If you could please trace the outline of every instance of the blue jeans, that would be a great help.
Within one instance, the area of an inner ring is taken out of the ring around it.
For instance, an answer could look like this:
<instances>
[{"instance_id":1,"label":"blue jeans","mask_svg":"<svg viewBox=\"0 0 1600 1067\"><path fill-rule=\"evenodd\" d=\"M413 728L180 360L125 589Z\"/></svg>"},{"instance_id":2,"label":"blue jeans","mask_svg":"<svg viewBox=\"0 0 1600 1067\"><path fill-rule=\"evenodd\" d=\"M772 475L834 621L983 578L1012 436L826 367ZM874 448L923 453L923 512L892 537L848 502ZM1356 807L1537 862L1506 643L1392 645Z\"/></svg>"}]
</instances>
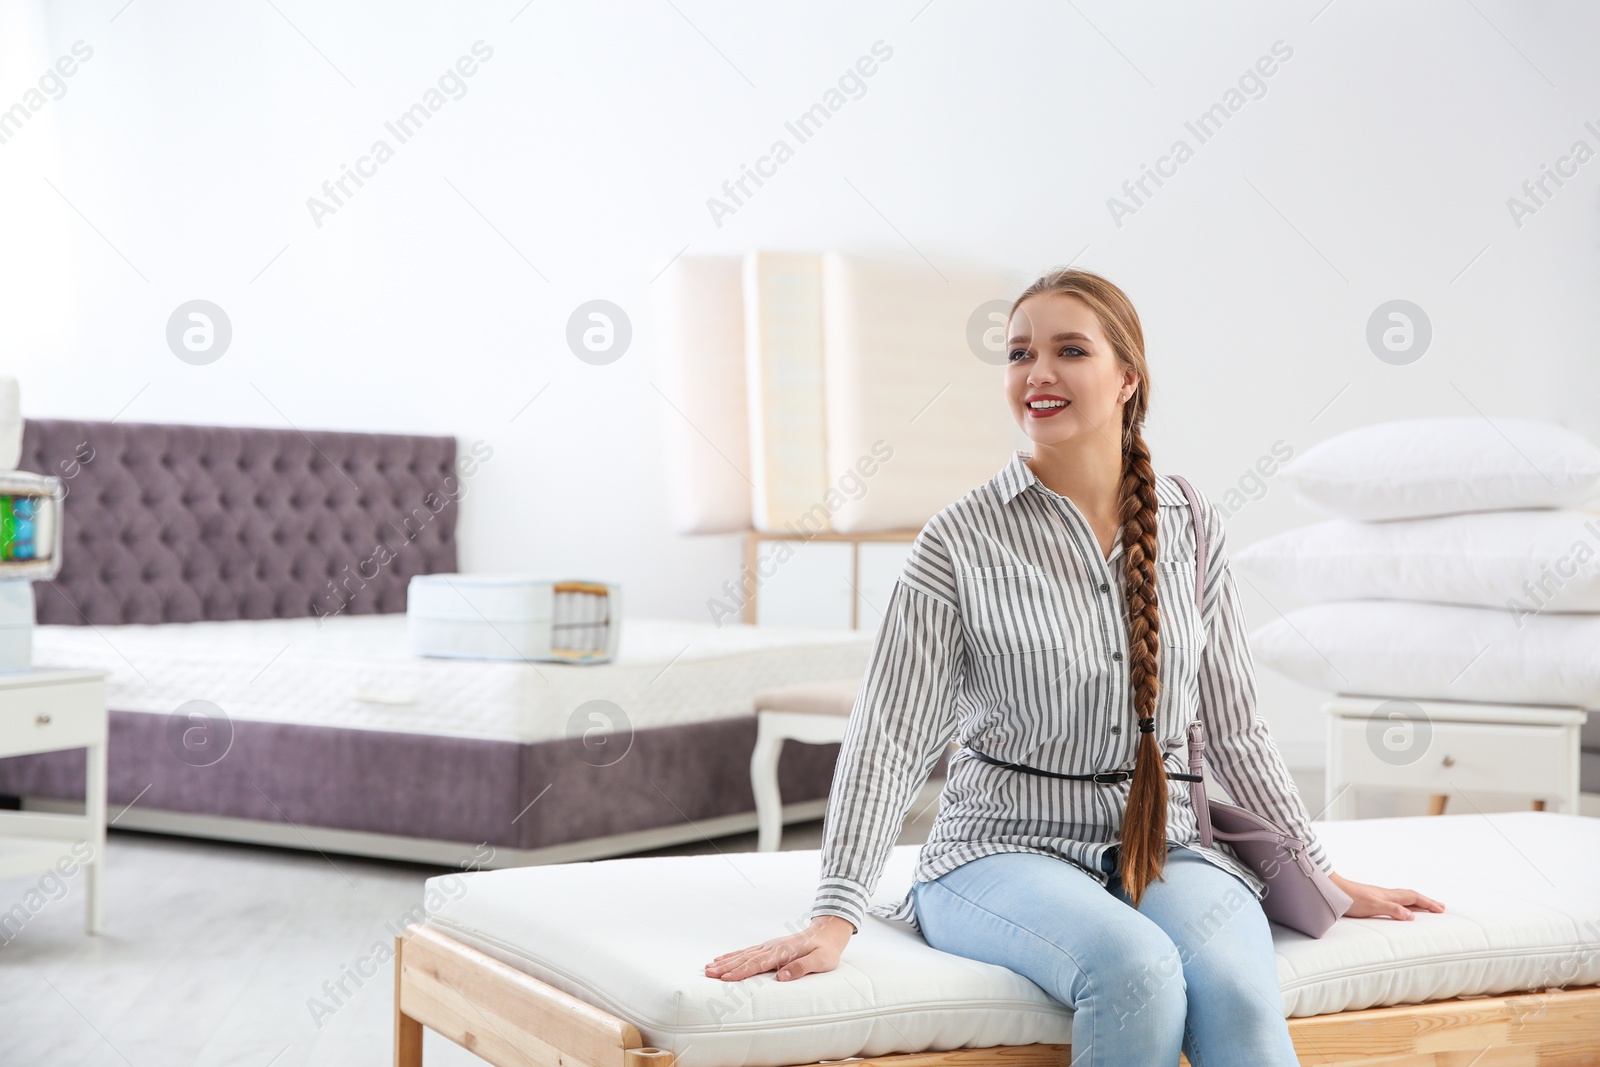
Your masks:
<instances>
[{"instance_id":1,"label":"blue jeans","mask_svg":"<svg viewBox=\"0 0 1600 1067\"><path fill-rule=\"evenodd\" d=\"M933 881L915 883L912 892L917 921L927 942L940 950L1004 966L1028 978L1074 1012L1071 1062L1076 1067L1174 1067L1182 1050L1194 1067L1292 1067L1299 1063L1288 1033L1270 928L1259 902L1246 884L1191 849L1170 842L1162 879L1149 883L1139 908L1134 910L1115 871L1117 849L1107 852L1102 869L1110 878L1108 888L1067 860L1031 853L1006 853L973 860Z\"/></svg>"}]
</instances>

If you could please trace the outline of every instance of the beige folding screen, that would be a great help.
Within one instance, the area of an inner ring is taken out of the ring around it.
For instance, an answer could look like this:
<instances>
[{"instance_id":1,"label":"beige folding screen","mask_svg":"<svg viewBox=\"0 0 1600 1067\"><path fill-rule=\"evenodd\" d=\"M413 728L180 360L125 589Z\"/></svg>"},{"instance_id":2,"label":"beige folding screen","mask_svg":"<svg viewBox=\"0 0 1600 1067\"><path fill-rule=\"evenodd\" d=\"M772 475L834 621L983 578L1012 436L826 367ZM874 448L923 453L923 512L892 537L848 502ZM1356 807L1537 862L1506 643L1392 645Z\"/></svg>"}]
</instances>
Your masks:
<instances>
[{"instance_id":1,"label":"beige folding screen","mask_svg":"<svg viewBox=\"0 0 1600 1067\"><path fill-rule=\"evenodd\" d=\"M1009 415L1002 392L1003 366L969 346L969 325L984 306L1011 298L1013 285L997 272L932 270L927 265L845 255L755 251L743 256L681 257L657 283L657 375L671 409L664 412L669 483L676 527L682 533L713 533L747 529L769 532L857 534L919 528L932 514L990 478L1025 441Z\"/></svg>"},{"instance_id":2,"label":"beige folding screen","mask_svg":"<svg viewBox=\"0 0 1600 1067\"><path fill-rule=\"evenodd\" d=\"M689 535L746 531L751 528L752 485L745 372L743 303L740 256L682 256L654 284L655 366L652 376L663 398L660 420L664 437L664 468L675 530Z\"/></svg>"}]
</instances>

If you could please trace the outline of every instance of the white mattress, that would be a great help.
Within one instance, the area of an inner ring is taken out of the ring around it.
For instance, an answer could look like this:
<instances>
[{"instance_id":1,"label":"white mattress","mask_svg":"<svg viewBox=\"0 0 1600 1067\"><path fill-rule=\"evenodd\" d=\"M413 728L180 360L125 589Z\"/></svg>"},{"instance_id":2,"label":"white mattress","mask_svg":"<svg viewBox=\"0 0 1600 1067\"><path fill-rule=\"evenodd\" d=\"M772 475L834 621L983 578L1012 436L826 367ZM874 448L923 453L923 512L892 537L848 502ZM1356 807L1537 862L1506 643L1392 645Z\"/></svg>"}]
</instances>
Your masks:
<instances>
[{"instance_id":1,"label":"white mattress","mask_svg":"<svg viewBox=\"0 0 1600 1067\"><path fill-rule=\"evenodd\" d=\"M868 259L829 252L823 257L822 286L825 312L826 474L830 484L850 489L831 516L834 531L856 533L919 528L942 508L989 479L1009 461L1011 449L1029 444L1011 416L1003 390L1005 369L978 356L969 344L969 323L981 306L1014 297L1018 288L997 272L944 270L942 279L923 263ZM850 481L865 469L865 491L850 488ZM858 468L864 457L882 462ZM881 449L892 449L892 458L883 461Z\"/></svg>"},{"instance_id":2,"label":"white mattress","mask_svg":"<svg viewBox=\"0 0 1600 1067\"><path fill-rule=\"evenodd\" d=\"M665 451L664 471L675 530L685 534L743 532L751 527L750 453L746 384L742 259L738 255L678 257L651 287L654 299L656 376L668 405L660 415Z\"/></svg>"},{"instance_id":3,"label":"white mattress","mask_svg":"<svg viewBox=\"0 0 1600 1067\"><path fill-rule=\"evenodd\" d=\"M736 273L732 257L682 257L657 284L658 364L673 411L665 411L666 467L676 526L681 532L820 530L856 533L919 528L940 508L990 477L1027 438L1014 423L1002 395L1003 353L975 353L970 335L997 330L995 306L1006 304L1020 287L999 271L931 271L921 262L757 250L746 253Z\"/></svg>"},{"instance_id":4,"label":"white mattress","mask_svg":"<svg viewBox=\"0 0 1600 1067\"><path fill-rule=\"evenodd\" d=\"M813 509L821 507L821 515L812 515L805 529L827 529L825 497L828 491L823 352L822 260L814 254L751 251L743 263L747 408L752 486L751 518L755 529L772 532L800 522Z\"/></svg>"},{"instance_id":5,"label":"white mattress","mask_svg":"<svg viewBox=\"0 0 1600 1067\"><path fill-rule=\"evenodd\" d=\"M600 698L616 704L634 730L752 714L755 693L777 685L860 676L865 671L873 633L625 618L617 658L606 664L525 663L423 658L410 655L404 614L301 619L87 627L41 626L35 630L34 663L42 667L85 667L109 670L108 703L115 710L169 714L189 700L210 700L232 719L528 742L566 737L569 717L584 702Z\"/></svg>"},{"instance_id":6,"label":"white mattress","mask_svg":"<svg viewBox=\"0 0 1600 1067\"><path fill-rule=\"evenodd\" d=\"M447 900L427 921L441 931L637 1025L647 1043L676 1052L680 1067L803 1062L931 1049L1070 1041L1072 1012L1026 979L1006 969L935 950L906 925L870 917L834 971L779 984L768 975L733 984L704 977L703 965L719 953L760 942L803 924L811 906L819 860L815 850L613 860L443 876L468 879L469 892L431 880L429 898ZM1362 881L1418 890L1446 904L1445 913L1417 913L1413 920L1343 919L1321 940L1273 926L1286 1017L1600 981L1600 820L1553 812L1519 812L1315 823L1339 874ZM910 884L917 846L896 848L873 902L898 900ZM574 922L582 915L604 916L604 922Z\"/></svg>"}]
</instances>

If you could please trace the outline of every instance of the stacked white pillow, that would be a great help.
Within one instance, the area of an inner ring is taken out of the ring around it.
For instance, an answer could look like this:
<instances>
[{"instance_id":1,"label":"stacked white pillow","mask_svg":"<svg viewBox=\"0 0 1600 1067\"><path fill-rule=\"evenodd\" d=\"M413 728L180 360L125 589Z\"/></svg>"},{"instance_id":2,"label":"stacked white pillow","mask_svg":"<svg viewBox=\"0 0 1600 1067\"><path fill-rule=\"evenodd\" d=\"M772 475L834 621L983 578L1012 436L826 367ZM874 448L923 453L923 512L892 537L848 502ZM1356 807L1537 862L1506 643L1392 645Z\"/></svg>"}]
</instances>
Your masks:
<instances>
[{"instance_id":1,"label":"stacked white pillow","mask_svg":"<svg viewBox=\"0 0 1600 1067\"><path fill-rule=\"evenodd\" d=\"M1351 431L1323 442L1286 464L1279 473L1299 501L1329 519L1265 539L1233 555L1235 567L1309 602L1250 635L1257 660L1307 685L1336 693L1435 700L1600 707L1600 448L1559 425L1521 418L1473 417L1400 420Z\"/></svg>"}]
</instances>

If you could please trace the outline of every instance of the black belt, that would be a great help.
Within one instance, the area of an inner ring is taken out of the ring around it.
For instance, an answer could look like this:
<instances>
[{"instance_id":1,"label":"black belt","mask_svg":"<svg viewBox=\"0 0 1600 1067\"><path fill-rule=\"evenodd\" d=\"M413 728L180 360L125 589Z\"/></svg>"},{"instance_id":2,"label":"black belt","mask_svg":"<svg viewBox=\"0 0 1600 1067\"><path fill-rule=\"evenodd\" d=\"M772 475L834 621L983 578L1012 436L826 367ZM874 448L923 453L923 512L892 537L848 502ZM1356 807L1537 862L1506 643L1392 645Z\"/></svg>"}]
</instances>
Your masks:
<instances>
[{"instance_id":1,"label":"black belt","mask_svg":"<svg viewBox=\"0 0 1600 1067\"><path fill-rule=\"evenodd\" d=\"M1093 781L1102 784L1114 784L1129 780L1134 775L1132 770L1117 770L1096 772L1089 774L1068 774L1043 770L1020 764L1001 761L969 746L962 746L979 760L996 766L1046 777L1061 779ZM1204 781L1203 776L1176 772L1164 768L1168 778L1193 782Z\"/></svg>"}]
</instances>

